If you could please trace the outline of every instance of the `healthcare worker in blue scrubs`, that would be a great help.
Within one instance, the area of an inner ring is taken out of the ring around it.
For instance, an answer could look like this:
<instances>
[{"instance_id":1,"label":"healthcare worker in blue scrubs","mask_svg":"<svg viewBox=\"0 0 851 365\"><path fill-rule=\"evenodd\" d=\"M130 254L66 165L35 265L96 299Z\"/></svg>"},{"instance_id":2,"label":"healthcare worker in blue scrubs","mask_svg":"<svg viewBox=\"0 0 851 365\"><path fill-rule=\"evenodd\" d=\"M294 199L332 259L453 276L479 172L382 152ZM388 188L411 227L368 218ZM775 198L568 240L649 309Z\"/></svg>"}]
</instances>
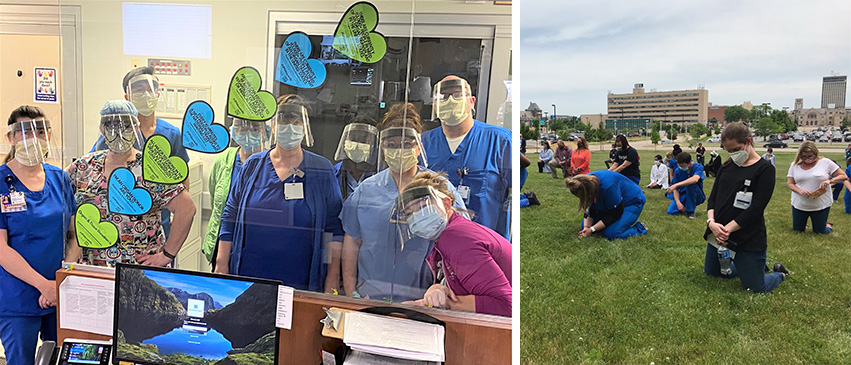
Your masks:
<instances>
[{"instance_id":1,"label":"healthcare worker in blue scrubs","mask_svg":"<svg viewBox=\"0 0 851 365\"><path fill-rule=\"evenodd\" d=\"M71 218L76 211L69 176L61 169L45 163L46 157L57 157L49 155L51 135L50 123L38 107L22 106L12 112L8 121L9 131L6 136L13 149L0 168L0 207L0 299L0 341L3 345L7 363L11 365L33 365L39 333L42 340L57 340L55 307L57 303L55 272L60 268ZM72 238L67 244L77 244Z\"/></svg>"},{"instance_id":2,"label":"healthcare worker in blue scrubs","mask_svg":"<svg viewBox=\"0 0 851 365\"><path fill-rule=\"evenodd\" d=\"M343 279L345 293L350 296L398 302L420 299L433 283L433 275L426 260L434 245L432 241L408 234L407 222L400 218L395 202L400 192L404 190L420 171L428 171L426 160L419 137L421 120L414 106L409 103L392 105L380 124L380 159L383 169L377 174L365 180L345 202L341 216L345 233L343 248ZM447 186L456 196L455 208L463 211L465 207L453 186Z\"/></svg>"},{"instance_id":3,"label":"healthcare worker in blue scrubs","mask_svg":"<svg viewBox=\"0 0 851 365\"><path fill-rule=\"evenodd\" d=\"M610 240L627 238L631 236L643 235L648 231L642 222L637 221L647 200L639 185L635 184L631 179L617 172L606 170L592 172L587 175L579 175L565 179L566 186L580 201L579 209L585 212L579 237L585 237L602 231L605 237Z\"/></svg>"},{"instance_id":4,"label":"healthcare worker in blue scrubs","mask_svg":"<svg viewBox=\"0 0 851 365\"><path fill-rule=\"evenodd\" d=\"M366 117L355 119L345 127L336 151L334 159L339 162L334 166L336 177L339 183L342 196L344 201L350 196L360 183L377 172L378 158L378 130L373 119Z\"/></svg>"},{"instance_id":5,"label":"healthcare worker in blue scrubs","mask_svg":"<svg viewBox=\"0 0 851 365\"><path fill-rule=\"evenodd\" d=\"M511 147L511 135L508 129L484 123L473 118L473 110L476 98L472 96L470 87L467 81L456 76L447 76L434 87L433 119L441 120L441 126L423 133L423 145L429 158L429 167L435 171L445 171L451 183L456 186L466 205L474 214L474 221L492 229L504 237L509 238L509 194L512 180Z\"/></svg>"},{"instance_id":6,"label":"healthcare worker in blue scrubs","mask_svg":"<svg viewBox=\"0 0 851 365\"><path fill-rule=\"evenodd\" d=\"M343 233L339 218L342 200L331 163L323 157L302 149L302 145L312 147L313 139L309 123L307 101L296 95L280 96L272 128L275 134L275 148L251 156L244 163L238 179L233 185L224 210L219 237L219 247L215 272L279 280L286 285L302 290L318 291L338 289L340 280L339 264ZM325 258L325 236L332 251L330 263Z\"/></svg>"},{"instance_id":7,"label":"healthcare worker in blue scrubs","mask_svg":"<svg viewBox=\"0 0 851 365\"><path fill-rule=\"evenodd\" d=\"M688 152L682 152L675 157L678 164L670 185L666 191L666 197L673 200L670 204L667 210L667 214L672 215L685 213L689 219L696 219L695 215L696 207L706 201L706 197L703 187L703 182L705 177L703 165L692 161L691 156Z\"/></svg>"},{"instance_id":8,"label":"healthcare worker in blue scrubs","mask_svg":"<svg viewBox=\"0 0 851 365\"><path fill-rule=\"evenodd\" d=\"M160 85L152 67L138 67L128 72L123 78L122 85L125 95L125 99L131 101L138 112L139 127L142 135L142 145L150 137L155 134L163 135L170 142L172 155L179 157L188 163L189 157L187 152L182 143L182 135L180 129L155 115L160 94L159 87ZM167 209L163 209L161 218L163 230L166 238L170 235L171 227L171 212ZM89 152L109 149L105 142L103 136L100 136ZM143 150L143 146L133 146L139 150ZM188 190L188 184L183 185Z\"/></svg>"},{"instance_id":9,"label":"healthcare worker in blue scrubs","mask_svg":"<svg viewBox=\"0 0 851 365\"><path fill-rule=\"evenodd\" d=\"M209 187L212 203L212 210L204 240L202 246L202 250L210 263L215 267L219 233L221 222L221 217L231 189L239 176L244 161L253 154L268 149L271 132L271 128L267 122L250 121L237 118L233 118L233 123L230 128L231 139L236 143L238 147L230 147L216 157L210 170Z\"/></svg>"}]
</instances>

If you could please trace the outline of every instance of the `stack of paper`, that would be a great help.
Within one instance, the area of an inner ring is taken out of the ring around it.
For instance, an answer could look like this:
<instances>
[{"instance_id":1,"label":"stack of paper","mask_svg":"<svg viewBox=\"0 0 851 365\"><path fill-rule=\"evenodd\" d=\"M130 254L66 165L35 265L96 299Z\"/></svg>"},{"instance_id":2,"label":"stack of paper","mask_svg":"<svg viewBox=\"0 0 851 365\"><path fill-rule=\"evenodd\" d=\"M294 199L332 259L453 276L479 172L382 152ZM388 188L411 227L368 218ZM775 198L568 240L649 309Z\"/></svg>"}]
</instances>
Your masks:
<instances>
[{"instance_id":1,"label":"stack of paper","mask_svg":"<svg viewBox=\"0 0 851 365\"><path fill-rule=\"evenodd\" d=\"M360 351L350 351L343 364L346 365L438 365L438 362L407 360L406 360L371 354Z\"/></svg>"},{"instance_id":2,"label":"stack of paper","mask_svg":"<svg viewBox=\"0 0 851 365\"><path fill-rule=\"evenodd\" d=\"M344 342L354 350L378 355L410 360L441 362L445 361L445 349L444 342L445 330L442 326L387 316L383 316L357 312L350 312L345 314Z\"/></svg>"}]
</instances>

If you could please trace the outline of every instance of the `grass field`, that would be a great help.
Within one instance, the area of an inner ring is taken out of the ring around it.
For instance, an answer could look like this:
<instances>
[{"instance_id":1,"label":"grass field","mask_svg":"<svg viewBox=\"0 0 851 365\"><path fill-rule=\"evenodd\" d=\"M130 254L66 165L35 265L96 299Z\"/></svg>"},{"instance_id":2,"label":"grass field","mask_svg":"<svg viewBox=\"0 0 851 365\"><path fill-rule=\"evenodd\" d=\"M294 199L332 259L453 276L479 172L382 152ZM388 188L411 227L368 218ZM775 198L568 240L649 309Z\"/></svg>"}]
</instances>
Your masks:
<instances>
[{"instance_id":1,"label":"grass field","mask_svg":"<svg viewBox=\"0 0 851 365\"><path fill-rule=\"evenodd\" d=\"M528 364L595 363L662 364L696 363L701 364L851 364L851 215L846 215L842 198L832 206L829 221L835 224L833 234L825 236L791 231L790 192L785 184L788 167L794 157L792 152L779 152L777 156L777 170L774 194L765 214L768 231L768 265L781 261L792 274L771 294L756 294L744 291L738 279L726 280L706 276L702 270L706 244L702 237L705 228L706 204L699 206L696 220L664 214L669 202L659 190L645 190L647 201L640 219L650 230L646 235L625 240L607 241L604 237L577 238L581 215L577 210L578 200L566 189L562 180L537 172L537 155L529 155L533 165L523 191L535 191L542 205L521 209L521 363ZM643 186L647 184L655 151L640 151ZM603 169L607 152L593 150L591 170ZM708 197L715 179L710 177L703 184ZM834 152L826 156L842 162L843 155Z\"/></svg>"}]
</instances>

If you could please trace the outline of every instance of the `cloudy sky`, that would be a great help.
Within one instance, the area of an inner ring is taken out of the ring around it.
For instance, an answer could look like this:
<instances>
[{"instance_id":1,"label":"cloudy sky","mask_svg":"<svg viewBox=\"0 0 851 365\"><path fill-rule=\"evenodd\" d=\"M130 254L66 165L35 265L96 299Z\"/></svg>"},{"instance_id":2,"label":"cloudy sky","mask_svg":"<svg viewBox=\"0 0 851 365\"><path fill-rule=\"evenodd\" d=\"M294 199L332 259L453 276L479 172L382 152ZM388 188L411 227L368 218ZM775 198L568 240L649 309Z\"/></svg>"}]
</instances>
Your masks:
<instances>
[{"instance_id":1,"label":"cloudy sky","mask_svg":"<svg viewBox=\"0 0 851 365\"><path fill-rule=\"evenodd\" d=\"M524 0L515 2L520 18L520 50L514 76L520 89L521 108L526 110L531 100L552 114L552 104L556 104L558 115L574 115L606 112L606 94L610 90L614 93L630 93L634 83L644 83L645 90L656 89L660 91L694 89L700 84L709 90L709 102L718 105L732 105L750 101L754 104L771 103L772 108L793 107L795 97L803 97L805 107L820 107L822 78L834 72L844 75L851 73L851 1L826 0L792 1L671 0L637 1Z\"/></svg>"}]
</instances>

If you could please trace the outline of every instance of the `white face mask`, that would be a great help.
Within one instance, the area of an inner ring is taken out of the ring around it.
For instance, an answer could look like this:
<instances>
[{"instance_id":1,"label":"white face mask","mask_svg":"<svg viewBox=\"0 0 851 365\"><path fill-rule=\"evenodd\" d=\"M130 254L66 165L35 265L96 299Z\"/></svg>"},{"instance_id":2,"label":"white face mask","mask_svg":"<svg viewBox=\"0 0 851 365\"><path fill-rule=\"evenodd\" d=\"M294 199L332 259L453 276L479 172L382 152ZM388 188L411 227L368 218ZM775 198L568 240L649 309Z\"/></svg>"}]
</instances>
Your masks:
<instances>
[{"instance_id":1,"label":"white face mask","mask_svg":"<svg viewBox=\"0 0 851 365\"><path fill-rule=\"evenodd\" d=\"M442 123L451 126L457 125L466 120L470 114L470 109L466 107L466 103L464 99L457 99L451 96L446 100L440 101L438 117Z\"/></svg>"},{"instance_id":2,"label":"white face mask","mask_svg":"<svg viewBox=\"0 0 851 365\"><path fill-rule=\"evenodd\" d=\"M47 142L39 138L32 139L20 140L16 145L14 158L23 165L28 166L35 166L44 161L45 157L49 150Z\"/></svg>"},{"instance_id":3,"label":"white face mask","mask_svg":"<svg viewBox=\"0 0 851 365\"><path fill-rule=\"evenodd\" d=\"M384 150L385 161L388 165L391 171L396 173L408 171L417 164L416 148L405 149L401 148L396 149L388 148Z\"/></svg>"},{"instance_id":4,"label":"white face mask","mask_svg":"<svg viewBox=\"0 0 851 365\"><path fill-rule=\"evenodd\" d=\"M657 166L661 164L661 161L655 160L654 163L654 165L658 165Z\"/></svg>"},{"instance_id":5,"label":"white face mask","mask_svg":"<svg viewBox=\"0 0 851 365\"><path fill-rule=\"evenodd\" d=\"M304 138L304 126L298 125L285 124L277 126L276 137L276 143L286 150L291 150L299 146L302 142Z\"/></svg>"},{"instance_id":6,"label":"white face mask","mask_svg":"<svg viewBox=\"0 0 851 365\"><path fill-rule=\"evenodd\" d=\"M739 151L733 152L729 154L731 159L736 165L740 167L747 161L749 154L749 153L746 148Z\"/></svg>"},{"instance_id":7,"label":"white face mask","mask_svg":"<svg viewBox=\"0 0 851 365\"><path fill-rule=\"evenodd\" d=\"M136 108L139 114L145 116L149 116L153 114L157 107L158 103L158 99L156 95L150 92L146 92L139 94L133 94L131 102Z\"/></svg>"},{"instance_id":8,"label":"white face mask","mask_svg":"<svg viewBox=\"0 0 851 365\"><path fill-rule=\"evenodd\" d=\"M352 161L356 163L361 163L366 161L369 159L372 146L370 144L357 142L349 140L345 140L344 143L344 151L347 157Z\"/></svg>"}]
</instances>

